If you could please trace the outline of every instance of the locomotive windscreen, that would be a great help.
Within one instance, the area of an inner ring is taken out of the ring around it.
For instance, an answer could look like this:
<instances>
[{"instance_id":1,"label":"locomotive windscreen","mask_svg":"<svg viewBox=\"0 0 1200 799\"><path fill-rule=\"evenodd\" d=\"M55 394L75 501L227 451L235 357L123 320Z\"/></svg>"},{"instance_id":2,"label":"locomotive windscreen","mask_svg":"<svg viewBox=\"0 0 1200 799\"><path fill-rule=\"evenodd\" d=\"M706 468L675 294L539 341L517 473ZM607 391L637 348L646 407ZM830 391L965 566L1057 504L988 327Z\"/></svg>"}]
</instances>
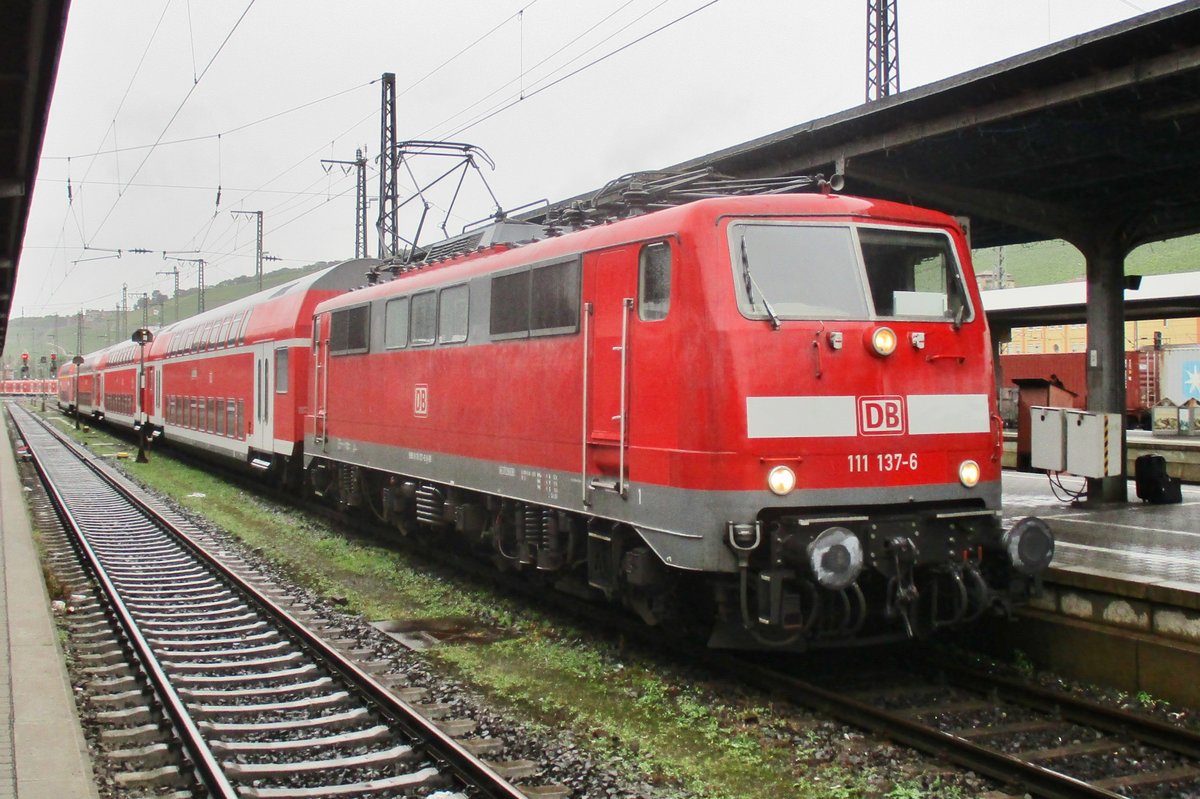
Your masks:
<instances>
[{"instance_id":1,"label":"locomotive windscreen","mask_svg":"<svg viewBox=\"0 0 1200 799\"><path fill-rule=\"evenodd\" d=\"M874 228L859 228L858 233L876 314L882 317L900 317L965 318L967 303L963 292L959 269L948 239L945 234Z\"/></svg>"},{"instance_id":2,"label":"locomotive windscreen","mask_svg":"<svg viewBox=\"0 0 1200 799\"><path fill-rule=\"evenodd\" d=\"M730 239L739 306L743 314L750 318L833 319L857 319L889 317L959 320L970 317L961 274L949 237L945 233L896 229L758 221L730 226Z\"/></svg>"}]
</instances>

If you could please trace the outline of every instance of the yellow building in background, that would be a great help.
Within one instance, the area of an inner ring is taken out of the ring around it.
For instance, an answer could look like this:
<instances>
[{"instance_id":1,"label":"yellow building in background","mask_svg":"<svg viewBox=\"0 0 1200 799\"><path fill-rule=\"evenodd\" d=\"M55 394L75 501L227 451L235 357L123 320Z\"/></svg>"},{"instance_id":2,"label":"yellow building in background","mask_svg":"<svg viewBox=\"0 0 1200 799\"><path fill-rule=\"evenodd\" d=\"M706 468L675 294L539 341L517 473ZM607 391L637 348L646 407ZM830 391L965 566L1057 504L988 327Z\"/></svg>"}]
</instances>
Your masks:
<instances>
[{"instance_id":1,"label":"yellow building in background","mask_svg":"<svg viewBox=\"0 0 1200 799\"><path fill-rule=\"evenodd\" d=\"M1001 344L1000 354L1017 354L1082 352L1086 350L1087 330L1085 323L1018 328L1011 330L1011 341ZM1129 321L1125 324L1125 350L1133 350L1151 347L1158 343L1163 346L1180 345L1194 345L1200 343L1200 318L1178 318ZM1156 342L1155 333L1161 334L1161 340Z\"/></svg>"}]
</instances>

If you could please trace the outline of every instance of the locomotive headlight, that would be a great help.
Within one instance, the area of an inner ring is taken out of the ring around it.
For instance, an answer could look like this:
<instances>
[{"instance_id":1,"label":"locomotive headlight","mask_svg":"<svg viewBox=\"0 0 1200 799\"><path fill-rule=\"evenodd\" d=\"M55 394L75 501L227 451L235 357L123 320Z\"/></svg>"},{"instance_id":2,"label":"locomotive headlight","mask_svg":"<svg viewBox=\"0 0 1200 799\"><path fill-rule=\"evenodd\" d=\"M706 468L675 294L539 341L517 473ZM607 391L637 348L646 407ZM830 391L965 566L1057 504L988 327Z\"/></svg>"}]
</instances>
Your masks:
<instances>
[{"instance_id":1,"label":"locomotive headlight","mask_svg":"<svg viewBox=\"0 0 1200 799\"><path fill-rule=\"evenodd\" d=\"M794 471L787 466L782 465L772 468L768 475L767 482L769 488L775 495L782 496L789 494L796 486L796 477Z\"/></svg>"},{"instance_id":2,"label":"locomotive headlight","mask_svg":"<svg viewBox=\"0 0 1200 799\"><path fill-rule=\"evenodd\" d=\"M842 590L853 584L857 579L863 567L863 553L860 541L849 529L842 527L830 527L817 536L809 545L807 552L812 575L822 587L832 590Z\"/></svg>"},{"instance_id":3,"label":"locomotive headlight","mask_svg":"<svg viewBox=\"0 0 1200 799\"><path fill-rule=\"evenodd\" d=\"M981 476L981 471L977 462L973 460L965 460L959 466L958 473L959 479L962 485L968 488L974 488L978 483Z\"/></svg>"},{"instance_id":4,"label":"locomotive headlight","mask_svg":"<svg viewBox=\"0 0 1200 799\"><path fill-rule=\"evenodd\" d=\"M1016 523L1004 536L1002 540L1014 568L1023 574L1031 576L1038 574L1048 567L1053 557L1055 544L1053 535L1045 521L1035 517L1028 517Z\"/></svg>"},{"instance_id":5,"label":"locomotive headlight","mask_svg":"<svg viewBox=\"0 0 1200 799\"><path fill-rule=\"evenodd\" d=\"M870 334L870 345L874 352L879 355L885 357L890 355L895 351L897 344L897 337L895 332L890 328L885 326L881 326L874 329Z\"/></svg>"}]
</instances>

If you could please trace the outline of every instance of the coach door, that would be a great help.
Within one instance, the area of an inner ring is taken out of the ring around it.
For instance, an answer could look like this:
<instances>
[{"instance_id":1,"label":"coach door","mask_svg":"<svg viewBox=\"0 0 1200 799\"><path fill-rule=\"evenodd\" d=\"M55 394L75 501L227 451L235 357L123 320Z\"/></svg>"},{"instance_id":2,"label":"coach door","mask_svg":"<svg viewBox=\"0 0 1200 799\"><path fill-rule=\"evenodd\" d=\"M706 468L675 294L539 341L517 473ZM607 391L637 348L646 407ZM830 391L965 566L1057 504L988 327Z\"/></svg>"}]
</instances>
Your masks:
<instances>
[{"instance_id":1,"label":"coach door","mask_svg":"<svg viewBox=\"0 0 1200 799\"><path fill-rule=\"evenodd\" d=\"M313 405L314 423L314 444L319 445L322 451L326 451L328 373L328 342L327 333L323 338L323 332L327 330L329 315L323 315L314 319L314 399Z\"/></svg>"},{"instance_id":2,"label":"coach door","mask_svg":"<svg viewBox=\"0 0 1200 799\"><path fill-rule=\"evenodd\" d=\"M585 348L585 370L584 501L589 501L592 491L601 490L624 494L627 487L628 409L630 389L630 336L636 286L636 253L632 250L606 252L584 257L584 304L583 321Z\"/></svg>"},{"instance_id":3,"label":"coach door","mask_svg":"<svg viewBox=\"0 0 1200 799\"><path fill-rule=\"evenodd\" d=\"M139 388L140 401L138 410L140 414L139 418L143 421L148 421L153 414L156 402L156 395L155 390L156 386L155 377L156 370L154 366L146 366L141 377L142 384Z\"/></svg>"},{"instance_id":4,"label":"coach door","mask_svg":"<svg viewBox=\"0 0 1200 799\"><path fill-rule=\"evenodd\" d=\"M270 343L255 345L255 362L253 416L253 432L249 439L251 448L269 452L273 450L273 398L271 367L272 348Z\"/></svg>"}]
</instances>

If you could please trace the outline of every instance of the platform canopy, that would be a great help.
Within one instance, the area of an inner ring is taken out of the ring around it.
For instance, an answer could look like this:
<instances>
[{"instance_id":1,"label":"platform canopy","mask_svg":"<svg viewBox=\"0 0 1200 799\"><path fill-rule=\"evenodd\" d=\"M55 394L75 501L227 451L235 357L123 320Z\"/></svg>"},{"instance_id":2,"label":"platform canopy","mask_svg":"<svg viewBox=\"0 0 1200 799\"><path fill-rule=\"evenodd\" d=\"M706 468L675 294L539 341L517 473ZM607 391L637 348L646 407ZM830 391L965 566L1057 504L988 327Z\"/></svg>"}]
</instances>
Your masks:
<instances>
[{"instance_id":1,"label":"platform canopy","mask_svg":"<svg viewBox=\"0 0 1200 799\"><path fill-rule=\"evenodd\" d=\"M22 241L28 217L55 76L64 35L69 0L17 0L0 3L0 349L4 343Z\"/></svg>"},{"instance_id":2,"label":"platform canopy","mask_svg":"<svg viewBox=\"0 0 1200 799\"><path fill-rule=\"evenodd\" d=\"M968 217L974 248L1061 238L1083 246L1099 232L1117 231L1128 247L1200 231L1200 0L1190 0L963 74L690 160L672 169L710 166L737 177L843 171L848 193L905 201Z\"/></svg>"}]
</instances>

